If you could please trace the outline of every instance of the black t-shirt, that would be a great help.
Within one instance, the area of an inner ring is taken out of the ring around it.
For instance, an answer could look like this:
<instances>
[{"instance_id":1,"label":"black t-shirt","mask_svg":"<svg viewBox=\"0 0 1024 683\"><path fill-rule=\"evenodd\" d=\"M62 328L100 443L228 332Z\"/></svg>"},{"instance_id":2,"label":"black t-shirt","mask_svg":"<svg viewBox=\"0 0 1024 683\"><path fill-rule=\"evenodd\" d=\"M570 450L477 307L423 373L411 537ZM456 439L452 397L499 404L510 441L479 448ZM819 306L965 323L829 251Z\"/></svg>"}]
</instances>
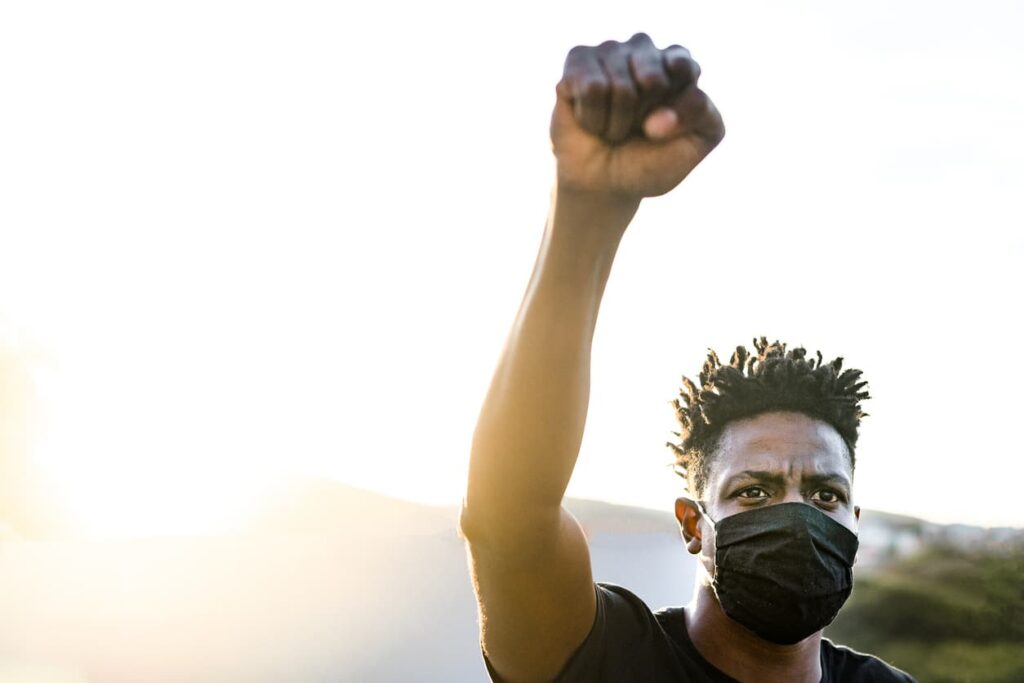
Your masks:
<instances>
[{"instance_id":1,"label":"black t-shirt","mask_svg":"<svg viewBox=\"0 0 1024 683\"><path fill-rule=\"evenodd\" d=\"M640 598L626 589L611 584L599 583L597 587L597 611L591 632L554 683L737 683L734 679L715 668L702 657L689 639L682 608L670 608L652 612ZM886 664L877 658L835 645L827 639L821 639L822 683L914 683L914 679L907 674ZM498 683L500 679L487 664L492 680Z\"/></svg>"}]
</instances>

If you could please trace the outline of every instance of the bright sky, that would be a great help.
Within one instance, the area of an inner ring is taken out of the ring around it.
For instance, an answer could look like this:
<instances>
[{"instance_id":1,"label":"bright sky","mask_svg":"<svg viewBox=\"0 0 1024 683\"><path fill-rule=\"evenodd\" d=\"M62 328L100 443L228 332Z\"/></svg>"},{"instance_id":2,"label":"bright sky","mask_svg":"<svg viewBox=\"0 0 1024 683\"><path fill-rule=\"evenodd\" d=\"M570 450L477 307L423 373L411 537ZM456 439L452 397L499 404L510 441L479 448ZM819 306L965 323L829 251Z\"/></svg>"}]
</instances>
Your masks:
<instances>
[{"instance_id":1,"label":"bright sky","mask_svg":"<svg viewBox=\"0 0 1024 683\"><path fill-rule=\"evenodd\" d=\"M6 2L0 14L0 336L49 356L39 382L50 420L37 453L84 516L109 534L198 530L228 516L271 480L292 473L319 474L415 500L455 504L461 495L475 416L540 243L552 171L546 126L565 51L645 29L659 44L684 43L704 66L703 86L722 110L729 133L719 150L674 194L643 206L620 251L598 328L591 412L583 454L569 494L669 509L680 485L667 467L678 376L696 372L709 345L723 353L761 333L844 357L865 371L873 392L859 450L858 495L860 504L941 521L1024 525L1015 492L1024 478L1024 455L1018 430L1024 369L1011 355L1019 345L1024 164L1022 7L1016 2L686 2L433 3L204 2Z\"/></svg>"}]
</instances>

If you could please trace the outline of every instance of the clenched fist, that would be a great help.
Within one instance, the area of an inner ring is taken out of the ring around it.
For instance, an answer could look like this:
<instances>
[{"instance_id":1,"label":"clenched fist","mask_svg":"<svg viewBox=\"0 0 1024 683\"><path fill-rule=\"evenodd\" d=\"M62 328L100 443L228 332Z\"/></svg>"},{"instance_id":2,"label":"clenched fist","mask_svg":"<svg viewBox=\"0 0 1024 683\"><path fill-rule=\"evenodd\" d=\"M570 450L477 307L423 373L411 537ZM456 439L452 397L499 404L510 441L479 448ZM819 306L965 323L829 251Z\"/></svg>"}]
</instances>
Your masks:
<instances>
[{"instance_id":1,"label":"clenched fist","mask_svg":"<svg viewBox=\"0 0 1024 683\"><path fill-rule=\"evenodd\" d=\"M563 76L556 89L557 98L551 125L552 146L556 157L559 187L567 190L610 194L633 200L664 194L674 188L725 136L721 116L706 94L696 86L700 70L687 49L677 45L659 50L647 35L638 33L625 43L609 41L595 47L573 47L566 60Z\"/></svg>"}]
</instances>

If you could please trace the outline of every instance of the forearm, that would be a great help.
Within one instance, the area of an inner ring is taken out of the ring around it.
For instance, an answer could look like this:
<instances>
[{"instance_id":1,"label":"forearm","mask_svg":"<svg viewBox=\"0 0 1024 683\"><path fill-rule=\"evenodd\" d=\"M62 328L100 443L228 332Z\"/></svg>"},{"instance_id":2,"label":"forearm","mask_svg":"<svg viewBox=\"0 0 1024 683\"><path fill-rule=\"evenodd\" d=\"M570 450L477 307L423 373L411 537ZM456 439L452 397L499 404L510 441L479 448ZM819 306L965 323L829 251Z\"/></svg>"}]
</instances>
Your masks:
<instances>
[{"instance_id":1,"label":"forearm","mask_svg":"<svg viewBox=\"0 0 1024 683\"><path fill-rule=\"evenodd\" d=\"M482 408L473 441L464 525L485 536L510 539L521 533L534 534L539 526L554 530L557 525L559 505L574 467L582 438L589 398L591 345L601 299L622 234L636 210L638 202L601 195L581 195L556 190L535 269Z\"/></svg>"},{"instance_id":2,"label":"forearm","mask_svg":"<svg viewBox=\"0 0 1024 683\"><path fill-rule=\"evenodd\" d=\"M577 46L568 53L556 94L550 129L559 182L535 269L485 400L473 439L467 495L460 522L468 546L473 582L481 612L481 637L485 652L502 681L553 681L593 627L597 606L587 542L581 526L561 505L581 444L589 398L591 345L601 300L619 243L642 198L665 194L678 184L721 139L724 129L715 108L695 83L700 70L686 49L675 45L660 51L646 34L636 34L627 42L607 41L598 46Z\"/></svg>"}]
</instances>

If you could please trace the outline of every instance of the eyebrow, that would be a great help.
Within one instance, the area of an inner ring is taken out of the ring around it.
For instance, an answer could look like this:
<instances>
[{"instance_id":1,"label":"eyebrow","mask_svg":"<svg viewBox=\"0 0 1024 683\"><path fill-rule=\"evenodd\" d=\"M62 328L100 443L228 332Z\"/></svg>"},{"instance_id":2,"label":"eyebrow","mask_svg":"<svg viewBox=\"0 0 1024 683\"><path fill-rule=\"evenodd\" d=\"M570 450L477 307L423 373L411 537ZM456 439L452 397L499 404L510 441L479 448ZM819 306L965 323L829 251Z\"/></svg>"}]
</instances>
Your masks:
<instances>
[{"instance_id":1,"label":"eyebrow","mask_svg":"<svg viewBox=\"0 0 1024 683\"><path fill-rule=\"evenodd\" d=\"M724 484L724 489L729 489L738 481L751 480L779 485L785 482L785 476L778 471L758 470L745 470L729 477ZM850 479L844 474L839 472L831 472L831 473L811 474L802 477L802 482L813 484L832 484L844 487L847 491L851 489Z\"/></svg>"}]
</instances>

